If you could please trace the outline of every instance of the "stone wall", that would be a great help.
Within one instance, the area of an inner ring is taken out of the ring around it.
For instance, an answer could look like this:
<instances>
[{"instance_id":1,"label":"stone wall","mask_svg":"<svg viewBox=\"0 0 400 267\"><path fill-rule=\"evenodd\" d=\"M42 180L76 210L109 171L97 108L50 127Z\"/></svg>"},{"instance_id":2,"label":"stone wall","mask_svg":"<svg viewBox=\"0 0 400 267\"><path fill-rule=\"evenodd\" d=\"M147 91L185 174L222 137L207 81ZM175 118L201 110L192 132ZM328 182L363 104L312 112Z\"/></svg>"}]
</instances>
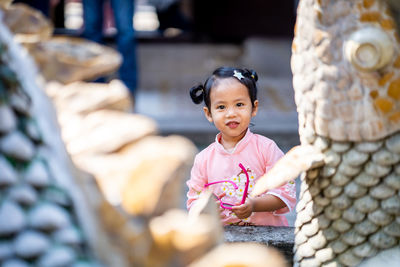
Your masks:
<instances>
[{"instance_id":1,"label":"stone wall","mask_svg":"<svg viewBox=\"0 0 400 267\"><path fill-rule=\"evenodd\" d=\"M258 243L277 248L280 252L284 254L287 261L289 265L292 265L293 258L294 234L294 227L284 227L262 226L225 226L224 229L225 230L224 234L226 242L253 242Z\"/></svg>"}]
</instances>

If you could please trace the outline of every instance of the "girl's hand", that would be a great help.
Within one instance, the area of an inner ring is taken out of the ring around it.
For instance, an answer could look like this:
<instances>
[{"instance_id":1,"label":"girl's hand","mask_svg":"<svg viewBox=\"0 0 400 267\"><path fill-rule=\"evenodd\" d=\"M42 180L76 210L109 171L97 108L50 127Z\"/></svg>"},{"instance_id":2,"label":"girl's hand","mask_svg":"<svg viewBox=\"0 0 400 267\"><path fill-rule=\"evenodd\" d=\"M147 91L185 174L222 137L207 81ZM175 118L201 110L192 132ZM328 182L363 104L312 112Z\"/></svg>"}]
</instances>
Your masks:
<instances>
[{"instance_id":1,"label":"girl's hand","mask_svg":"<svg viewBox=\"0 0 400 267\"><path fill-rule=\"evenodd\" d=\"M243 219L247 218L252 214L253 210L253 201L251 198L247 198L246 202L244 204L232 207L232 210L236 215L239 219Z\"/></svg>"}]
</instances>

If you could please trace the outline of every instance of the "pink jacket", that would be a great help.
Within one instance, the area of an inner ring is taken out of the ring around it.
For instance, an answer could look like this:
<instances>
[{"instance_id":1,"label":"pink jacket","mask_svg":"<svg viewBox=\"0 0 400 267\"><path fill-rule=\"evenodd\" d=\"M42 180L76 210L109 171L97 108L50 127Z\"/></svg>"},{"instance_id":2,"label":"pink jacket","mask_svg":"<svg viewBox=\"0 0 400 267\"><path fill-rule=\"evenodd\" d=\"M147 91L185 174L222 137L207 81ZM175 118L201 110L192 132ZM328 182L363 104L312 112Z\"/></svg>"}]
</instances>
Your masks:
<instances>
[{"instance_id":1,"label":"pink jacket","mask_svg":"<svg viewBox=\"0 0 400 267\"><path fill-rule=\"evenodd\" d=\"M270 170L277 160L283 156L282 152L272 140L260 135L254 134L248 130L245 136L236 146L232 152L227 152L220 143L220 133L216 137L216 141L203 150L195 157L194 164L191 171L191 176L187 183L189 190L187 194L187 208L189 209L199 197L204 188L205 184L223 180L231 180L238 186L238 190L229 182L210 185L214 193L218 195L225 192L226 196L222 201L230 203L240 203L243 195L243 189L246 182L246 177L238 165L242 163L248 172L250 180L248 192L252 190L256 181L264 174ZM234 213L230 210L226 209L221 212L223 216L222 220L225 225L232 224L236 224L242 221L250 224L257 225L288 226L286 218L282 215L294 209L296 202L296 191L294 182L290 182L279 188L265 192L264 194L271 194L281 199L287 206L274 212L255 212L248 218L242 220L236 217Z\"/></svg>"}]
</instances>

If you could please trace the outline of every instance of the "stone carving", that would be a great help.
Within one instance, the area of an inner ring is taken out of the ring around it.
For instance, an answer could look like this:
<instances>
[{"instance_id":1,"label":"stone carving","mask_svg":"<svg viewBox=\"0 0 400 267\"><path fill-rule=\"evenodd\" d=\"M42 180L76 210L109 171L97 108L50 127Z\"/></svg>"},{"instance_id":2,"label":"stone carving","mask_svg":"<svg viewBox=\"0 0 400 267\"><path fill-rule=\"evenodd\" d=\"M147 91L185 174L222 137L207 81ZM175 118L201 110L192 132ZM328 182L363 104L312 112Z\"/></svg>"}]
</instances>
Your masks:
<instances>
[{"instance_id":1,"label":"stone carving","mask_svg":"<svg viewBox=\"0 0 400 267\"><path fill-rule=\"evenodd\" d=\"M72 266L86 263L89 266L96 266L99 262L93 253L98 239L107 238L104 234L95 234L101 227L95 222L93 211L87 207L85 198L78 191L72 175L73 170L69 165L68 157L62 144L54 114L54 110L45 95L38 88L36 82L36 68L33 62L25 56L19 45L14 42L13 37L4 24L0 22L1 70L0 108L1 112L0 129L0 200L0 234L1 252L0 261L3 266L28 266L33 263L39 266ZM102 248L113 249L106 244ZM27 71L17 71L23 69Z\"/></svg>"},{"instance_id":2,"label":"stone carving","mask_svg":"<svg viewBox=\"0 0 400 267\"><path fill-rule=\"evenodd\" d=\"M384 1L370 0L302 0L299 4L291 62L296 103L299 116L299 132L302 146L289 152L253 190L254 195L296 177L302 171L300 199L296 209L298 213L295 225L295 252L294 261L296 266L355 266L361 264L369 264L367 260L388 251L395 259L391 264L398 264L400 252L400 75L400 42L392 14Z\"/></svg>"}]
</instances>

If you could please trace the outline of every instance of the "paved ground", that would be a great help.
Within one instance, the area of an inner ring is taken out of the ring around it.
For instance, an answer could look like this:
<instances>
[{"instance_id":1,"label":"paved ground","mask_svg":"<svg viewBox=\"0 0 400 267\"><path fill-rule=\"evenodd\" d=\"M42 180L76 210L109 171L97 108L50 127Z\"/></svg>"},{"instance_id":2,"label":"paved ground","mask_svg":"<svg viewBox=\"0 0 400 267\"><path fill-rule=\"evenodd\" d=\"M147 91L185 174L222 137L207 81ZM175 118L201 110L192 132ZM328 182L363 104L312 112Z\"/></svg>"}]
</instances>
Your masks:
<instances>
[{"instance_id":1,"label":"paved ground","mask_svg":"<svg viewBox=\"0 0 400 267\"><path fill-rule=\"evenodd\" d=\"M257 71L259 78L258 82L260 107L259 112L253 121L252 131L274 139L284 152L299 143L297 130L298 126L292 86L292 78L290 68L290 52L291 40L250 39L241 45L181 44L144 44L138 47L140 78L140 84L136 102L136 112L146 115L155 119L159 125L160 133L164 135L177 134L187 136L201 149L213 141L217 131L204 117L201 105L196 105L191 102L189 95L189 88L198 83L203 83L206 77L216 68L220 66L234 66L250 68ZM293 225L295 214L291 213L288 217L290 224Z\"/></svg>"}]
</instances>

